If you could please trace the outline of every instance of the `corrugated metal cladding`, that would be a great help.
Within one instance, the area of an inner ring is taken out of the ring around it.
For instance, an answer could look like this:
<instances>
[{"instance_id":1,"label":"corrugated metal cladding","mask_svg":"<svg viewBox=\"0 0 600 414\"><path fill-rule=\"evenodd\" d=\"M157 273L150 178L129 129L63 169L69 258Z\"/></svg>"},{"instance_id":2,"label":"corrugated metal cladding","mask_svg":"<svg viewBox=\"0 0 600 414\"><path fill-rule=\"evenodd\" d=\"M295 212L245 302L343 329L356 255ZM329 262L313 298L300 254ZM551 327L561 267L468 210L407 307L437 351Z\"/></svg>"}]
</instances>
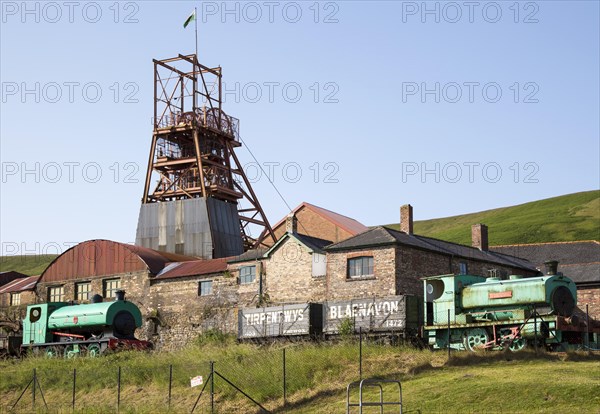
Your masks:
<instances>
[{"instance_id":1,"label":"corrugated metal cladding","mask_svg":"<svg viewBox=\"0 0 600 414\"><path fill-rule=\"evenodd\" d=\"M40 282L63 281L119 274L130 272L149 270L153 274L159 273L168 262L194 260L194 258L154 251L146 248L105 240L91 240L79 244L66 251L54 260L41 275Z\"/></svg>"},{"instance_id":2,"label":"corrugated metal cladding","mask_svg":"<svg viewBox=\"0 0 600 414\"><path fill-rule=\"evenodd\" d=\"M209 259L213 258L214 247L214 258L236 255L243 253L243 248L236 205L213 199L195 198L189 199L147 204L141 206L136 235L136 245L158 250Z\"/></svg>"},{"instance_id":3,"label":"corrugated metal cladding","mask_svg":"<svg viewBox=\"0 0 600 414\"><path fill-rule=\"evenodd\" d=\"M212 198L208 198L208 207L212 233L213 238L214 258L226 257L239 255L243 253L243 245L240 230L240 223L236 204L226 202Z\"/></svg>"}]
</instances>

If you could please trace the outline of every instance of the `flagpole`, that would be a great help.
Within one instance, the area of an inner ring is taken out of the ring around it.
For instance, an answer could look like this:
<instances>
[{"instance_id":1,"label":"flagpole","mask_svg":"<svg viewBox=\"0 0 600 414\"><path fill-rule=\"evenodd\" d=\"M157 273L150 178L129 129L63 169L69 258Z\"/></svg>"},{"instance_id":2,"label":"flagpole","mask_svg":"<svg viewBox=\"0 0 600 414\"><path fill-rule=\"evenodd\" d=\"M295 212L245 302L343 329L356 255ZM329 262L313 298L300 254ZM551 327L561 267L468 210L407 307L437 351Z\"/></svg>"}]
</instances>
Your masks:
<instances>
[{"instance_id":1,"label":"flagpole","mask_svg":"<svg viewBox=\"0 0 600 414\"><path fill-rule=\"evenodd\" d=\"M194 10L194 14L195 30L195 49L196 59L198 62L198 41L197 22L197 9L195 6Z\"/></svg>"}]
</instances>

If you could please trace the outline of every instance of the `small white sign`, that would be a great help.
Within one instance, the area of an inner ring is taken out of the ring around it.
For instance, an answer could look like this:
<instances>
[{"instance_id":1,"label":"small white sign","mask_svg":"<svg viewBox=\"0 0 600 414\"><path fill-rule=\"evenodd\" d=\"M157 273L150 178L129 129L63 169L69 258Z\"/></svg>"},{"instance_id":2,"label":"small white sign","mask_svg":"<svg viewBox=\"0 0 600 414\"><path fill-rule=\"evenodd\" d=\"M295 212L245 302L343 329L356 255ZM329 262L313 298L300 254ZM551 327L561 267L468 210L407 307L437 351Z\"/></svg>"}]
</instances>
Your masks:
<instances>
[{"instance_id":1,"label":"small white sign","mask_svg":"<svg viewBox=\"0 0 600 414\"><path fill-rule=\"evenodd\" d=\"M203 377L201 376L197 376L192 378L191 379L191 387L195 387L203 384Z\"/></svg>"}]
</instances>

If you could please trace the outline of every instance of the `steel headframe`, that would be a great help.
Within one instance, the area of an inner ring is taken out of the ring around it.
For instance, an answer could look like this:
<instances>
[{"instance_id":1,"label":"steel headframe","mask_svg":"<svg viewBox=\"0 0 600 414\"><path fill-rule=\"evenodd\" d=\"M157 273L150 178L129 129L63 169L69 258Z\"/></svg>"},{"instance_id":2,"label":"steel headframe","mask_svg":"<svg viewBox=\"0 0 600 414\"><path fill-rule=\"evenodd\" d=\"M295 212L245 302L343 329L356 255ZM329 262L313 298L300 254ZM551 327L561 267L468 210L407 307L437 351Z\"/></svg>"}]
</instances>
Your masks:
<instances>
[{"instance_id":1,"label":"steel headframe","mask_svg":"<svg viewBox=\"0 0 600 414\"><path fill-rule=\"evenodd\" d=\"M153 134L142 202L147 203L202 197L211 197L237 205L241 233L245 250L262 246L267 239L277 240L270 225L235 152L235 148L240 147L239 130L239 120L225 113L222 108L222 67L210 68L199 63L195 54L180 55L176 57L162 60L154 60L154 101ZM154 173L158 175L156 188L151 189L151 180ZM252 237L249 225L257 227L258 238ZM249 206L241 207L243 201Z\"/></svg>"}]
</instances>

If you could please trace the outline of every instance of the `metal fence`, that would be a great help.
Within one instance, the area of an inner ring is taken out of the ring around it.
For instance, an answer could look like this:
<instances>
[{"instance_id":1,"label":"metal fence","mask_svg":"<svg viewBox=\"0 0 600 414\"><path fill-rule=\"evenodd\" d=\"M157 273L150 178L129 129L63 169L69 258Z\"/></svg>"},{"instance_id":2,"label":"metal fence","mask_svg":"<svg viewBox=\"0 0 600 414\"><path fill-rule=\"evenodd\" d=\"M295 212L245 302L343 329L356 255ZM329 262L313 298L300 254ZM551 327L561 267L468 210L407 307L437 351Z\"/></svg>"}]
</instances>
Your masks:
<instances>
[{"instance_id":1,"label":"metal fence","mask_svg":"<svg viewBox=\"0 0 600 414\"><path fill-rule=\"evenodd\" d=\"M353 381L375 377L400 380L405 375L431 369L434 359L442 366L446 361L445 351L431 353L407 346L402 339L367 335L360 333L340 339L335 343L280 343L260 346L250 345L239 347L231 357L224 355L222 360L214 361L202 359L202 348L198 349L198 362L189 363L189 354L185 359L176 354L161 357L167 364L127 364L127 357L116 354L109 358L81 359L57 368L57 364L41 364L37 369L26 370L15 365L0 369L2 378L11 377L12 388L7 389L0 383L0 394L4 397L0 404L0 412L99 412L134 413L157 412L231 413L292 412L309 402L337 394ZM345 412L344 395L334 410L329 412ZM419 412L420 407L402 406L403 412ZM464 412L481 412L479 407L466 406ZM135 401L144 400L143 408L131 403L133 396ZM154 354L146 354L145 358L151 361ZM494 407L486 406L487 412L494 412ZM447 412L441 402L439 412Z\"/></svg>"}]
</instances>

